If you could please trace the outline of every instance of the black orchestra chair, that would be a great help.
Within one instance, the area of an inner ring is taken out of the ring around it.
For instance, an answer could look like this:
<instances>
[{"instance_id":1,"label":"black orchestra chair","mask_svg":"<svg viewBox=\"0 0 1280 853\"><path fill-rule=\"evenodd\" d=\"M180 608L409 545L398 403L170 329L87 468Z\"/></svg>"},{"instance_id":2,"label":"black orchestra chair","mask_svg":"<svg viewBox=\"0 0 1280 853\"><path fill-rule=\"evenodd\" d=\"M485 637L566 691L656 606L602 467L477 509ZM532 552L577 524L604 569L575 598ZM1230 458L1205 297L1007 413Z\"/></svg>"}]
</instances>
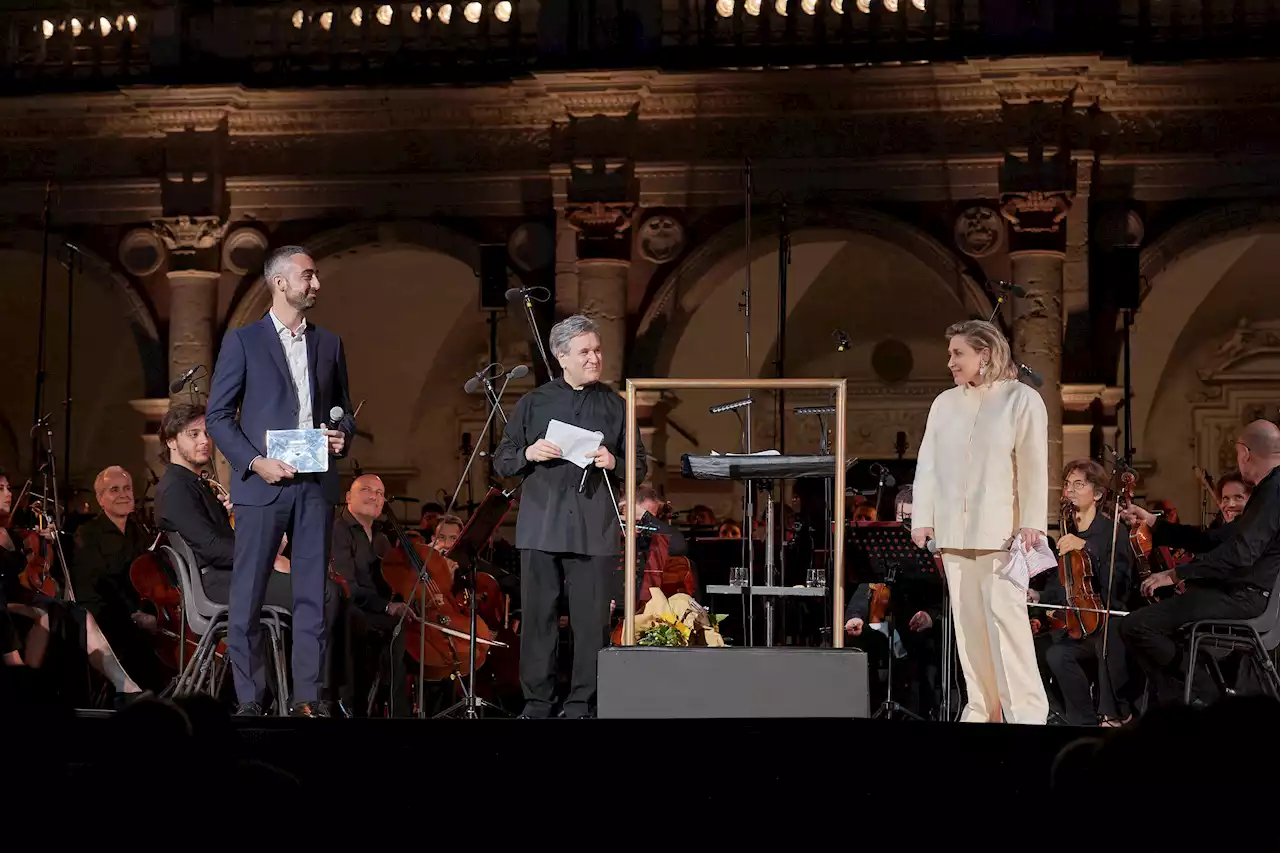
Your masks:
<instances>
[{"instance_id":1,"label":"black orchestra chair","mask_svg":"<svg viewBox=\"0 0 1280 853\"><path fill-rule=\"evenodd\" d=\"M1201 620L1188 625L1188 650L1183 703L1190 704L1197 656L1203 651L1208 659L1208 665L1220 691L1227 688L1217 661L1235 651L1250 651L1264 688L1273 698L1280 699L1280 678L1273 660L1272 654L1280 644L1280 576L1278 576L1263 613L1251 619L1237 620Z\"/></svg>"},{"instance_id":2,"label":"black orchestra chair","mask_svg":"<svg viewBox=\"0 0 1280 853\"><path fill-rule=\"evenodd\" d=\"M179 694L200 691L203 685L209 694L215 693L217 679L213 677L217 645L227 634L228 606L214 603L206 595L194 554L187 543L177 534L167 534L169 544L161 548L171 562L180 582L184 617L189 627L201 640L175 685L173 692ZM286 609L269 605L262 608L261 620L272 648L271 664L277 688L277 709L280 715L287 715L290 703L288 673L285 656L285 634L289 613Z\"/></svg>"}]
</instances>

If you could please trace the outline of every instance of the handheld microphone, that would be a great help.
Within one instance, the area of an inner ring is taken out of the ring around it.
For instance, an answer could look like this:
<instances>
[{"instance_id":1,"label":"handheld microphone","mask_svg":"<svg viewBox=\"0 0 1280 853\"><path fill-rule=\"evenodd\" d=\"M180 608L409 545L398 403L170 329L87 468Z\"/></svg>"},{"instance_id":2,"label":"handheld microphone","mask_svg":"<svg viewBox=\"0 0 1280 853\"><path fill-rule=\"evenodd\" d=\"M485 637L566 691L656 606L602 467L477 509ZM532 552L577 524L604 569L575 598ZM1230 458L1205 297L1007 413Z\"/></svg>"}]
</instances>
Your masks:
<instances>
[{"instance_id":1,"label":"handheld microphone","mask_svg":"<svg viewBox=\"0 0 1280 853\"><path fill-rule=\"evenodd\" d=\"M933 538L927 538L925 547L931 554L936 555L940 552L936 542Z\"/></svg>"},{"instance_id":2,"label":"handheld microphone","mask_svg":"<svg viewBox=\"0 0 1280 853\"><path fill-rule=\"evenodd\" d=\"M180 393L184 388L200 370L204 369L204 365L196 365L186 371L178 378L173 381L169 386L170 393L175 394Z\"/></svg>"},{"instance_id":3,"label":"handheld microphone","mask_svg":"<svg viewBox=\"0 0 1280 853\"><path fill-rule=\"evenodd\" d=\"M339 406L333 406L329 412L328 428L333 429L337 429L339 424L343 418L344 414L344 410Z\"/></svg>"}]
</instances>

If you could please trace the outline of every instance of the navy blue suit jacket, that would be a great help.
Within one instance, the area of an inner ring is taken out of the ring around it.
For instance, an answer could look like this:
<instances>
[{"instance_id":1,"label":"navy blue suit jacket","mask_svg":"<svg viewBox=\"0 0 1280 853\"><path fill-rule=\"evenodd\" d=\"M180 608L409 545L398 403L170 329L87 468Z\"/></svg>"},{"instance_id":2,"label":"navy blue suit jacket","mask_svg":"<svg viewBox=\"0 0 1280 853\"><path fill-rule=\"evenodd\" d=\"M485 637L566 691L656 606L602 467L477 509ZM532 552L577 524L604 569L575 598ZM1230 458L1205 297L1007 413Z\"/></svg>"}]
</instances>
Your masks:
<instances>
[{"instance_id":1,"label":"navy blue suit jacket","mask_svg":"<svg viewBox=\"0 0 1280 853\"><path fill-rule=\"evenodd\" d=\"M253 324L229 331L225 336L212 379L206 421L209 434L237 474L230 486L232 503L248 506L264 506L273 503L288 480L270 486L248 467L256 456L265 456L266 430L296 428L299 403L275 326L269 314ZM345 414L337 428L345 433L344 456L350 446L355 431L343 345L339 336L308 321L306 336L313 422L316 427L324 427L333 406L340 406ZM328 471L320 476L325 499L332 504L340 502L340 475L332 463Z\"/></svg>"}]
</instances>

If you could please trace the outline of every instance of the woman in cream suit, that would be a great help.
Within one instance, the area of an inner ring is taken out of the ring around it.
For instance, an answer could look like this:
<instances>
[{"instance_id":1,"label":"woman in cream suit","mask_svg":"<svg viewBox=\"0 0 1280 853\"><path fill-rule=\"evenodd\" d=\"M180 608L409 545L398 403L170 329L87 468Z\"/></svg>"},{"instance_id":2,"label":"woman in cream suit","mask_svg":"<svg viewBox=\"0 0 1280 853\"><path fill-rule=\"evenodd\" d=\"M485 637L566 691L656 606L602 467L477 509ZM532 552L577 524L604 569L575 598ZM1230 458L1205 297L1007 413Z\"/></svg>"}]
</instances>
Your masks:
<instances>
[{"instance_id":1,"label":"woman in cream suit","mask_svg":"<svg viewBox=\"0 0 1280 853\"><path fill-rule=\"evenodd\" d=\"M1047 516L1047 414L1039 393L1020 382L1007 340L994 324L973 320L948 327L949 363L956 387L943 392L933 402L919 452L914 486L913 539L921 548L932 538L940 551L949 589L956 640L968 696L961 721L1045 724L1049 707L1036 660L1023 587L1003 573L1010 559L1010 544L1020 533L1023 548L1033 548L1045 533Z\"/></svg>"}]
</instances>

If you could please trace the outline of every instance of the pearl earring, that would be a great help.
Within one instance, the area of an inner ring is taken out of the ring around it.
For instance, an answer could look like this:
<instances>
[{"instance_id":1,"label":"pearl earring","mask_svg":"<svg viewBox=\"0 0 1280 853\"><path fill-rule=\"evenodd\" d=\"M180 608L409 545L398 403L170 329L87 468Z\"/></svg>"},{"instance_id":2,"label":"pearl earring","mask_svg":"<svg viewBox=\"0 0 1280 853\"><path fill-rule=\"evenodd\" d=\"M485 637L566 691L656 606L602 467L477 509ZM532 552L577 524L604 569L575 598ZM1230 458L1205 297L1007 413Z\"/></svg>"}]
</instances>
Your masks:
<instances>
[{"instance_id":1,"label":"pearl earring","mask_svg":"<svg viewBox=\"0 0 1280 853\"><path fill-rule=\"evenodd\" d=\"M980 364L980 376L985 376L986 365L985 361Z\"/></svg>"}]
</instances>

